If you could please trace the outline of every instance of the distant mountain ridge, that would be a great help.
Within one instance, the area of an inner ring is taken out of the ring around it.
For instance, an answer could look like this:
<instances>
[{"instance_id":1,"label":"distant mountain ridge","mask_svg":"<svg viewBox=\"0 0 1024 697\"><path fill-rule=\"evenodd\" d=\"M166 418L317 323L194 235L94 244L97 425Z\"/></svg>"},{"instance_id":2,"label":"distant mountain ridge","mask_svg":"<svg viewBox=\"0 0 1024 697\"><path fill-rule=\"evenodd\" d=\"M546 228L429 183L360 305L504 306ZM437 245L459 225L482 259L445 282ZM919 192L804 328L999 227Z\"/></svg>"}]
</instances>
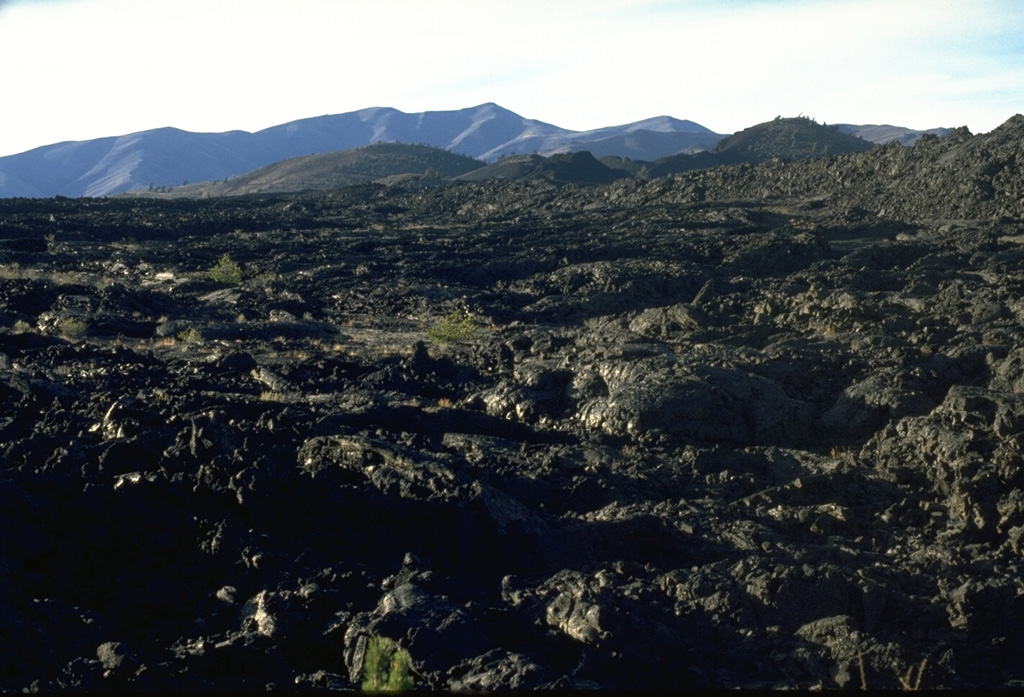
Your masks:
<instances>
[{"instance_id":1,"label":"distant mountain ridge","mask_svg":"<svg viewBox=\"0 0 1024 697\"><path fill-rule=\"evenodd\" d=\"M923 135L932 135L942 138L947 136L954 130L950 128L935 128L924 130L917 130L884 124L885 125L862 125L838 124L838 131L855 136L876 144L883 144L895 141L903 145L912 145Z\"/></svg>"},{"instance_id":2,"label":"distant mountain ridge","mask_svg":"<svg viewBox=\"0 0 1024 697\"><path fill-rule=\"evenodd\" d=\"M422 143L489 162L504 154L536 152L542 155L583 150L647 160L676 152L707 149L723 137L696 123L664 117L590 131L573 131L521 116L492 103L459 110L406 113L393 108L377 107L347 113L302 119L255 132L194 133L174 128L161 128L121 136L49 145L0 159L0 197L100 196L156 186L176 186L187 182L224 180L293 157L347 150L379 142Z\"/></svg>"},{"instance_id":3,"label":"distant mountain ridge","mask_svg":"<svg viewBox=\"0 0 1024 697\"><path fill-rule=\"evenodd\" d=\"M521 116L490 102L461 110L406 113L393 108L377 107L341 114L302 119L255 132L196 133L168 127L119 136L55 144L0 158L0 197L102 196L152 187L178 186L190 182L219 182L297 157L344 151L382 142L428 145L489 163L516 153L547 156L588 151L596 158L659 163L674 156L688 168L725 163L708 152L726 137L691 121L661 116L626 124L585 131L573 131ZM843 126L840 130L862 135L857 129L864 128L864 139L875 142L897 139L906 145L923 132L893 126ZM930 134L949 129L931 129ZM710 165L699 164L707 157Z\"/></svg>"},{"instance_id":4,"label":"distant mountain ridge","mask_svg":"<svg viewBox=\"0 0 1024 697\"><path fill-rule=\"evenodd\" d=\"M226 181L194 184L148 193L133 192L129 194L180 197L198 197L321 190L374 181L411 187L437 186L448 180L479 182L496 179L515 180L540 179L559 184L607 184L619 179L636 176L646 179L727 165L758 164L774 158L789 161L864 152L875 147L873 143L804 117L780 118L750 127L723 139L710 151L675 155L650 162L614 156L596 158L588 151L550 154L546 157L535 153L500 157L489 164L431 146L394 143L379 143L350 150L288 159Z\"/></svg>"}]
</instances>

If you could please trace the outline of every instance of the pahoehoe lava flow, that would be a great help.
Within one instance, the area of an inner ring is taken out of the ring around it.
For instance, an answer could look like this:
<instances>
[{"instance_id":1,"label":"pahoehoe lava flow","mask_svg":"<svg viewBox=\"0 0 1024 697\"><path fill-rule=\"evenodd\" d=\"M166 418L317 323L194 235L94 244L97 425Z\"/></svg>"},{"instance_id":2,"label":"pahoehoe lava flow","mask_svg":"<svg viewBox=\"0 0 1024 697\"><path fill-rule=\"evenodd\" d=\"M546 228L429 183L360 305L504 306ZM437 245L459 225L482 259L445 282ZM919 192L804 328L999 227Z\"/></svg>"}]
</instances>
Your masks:
<instances>
[{"instance_id":1,"label":"pahoehoe lava flow","mask_svg":"<svg viewBox=\"0 0 1024 697\"><path fill-rule=\"evenodd\" d=\"M1024 686L1024 327L1024 118L1016 116L988 135L967 132L792 163L777 159L590 186L535 179L416 185L412 178L315 192L195 199L0 199L0 690L358 689L368 636L388 636L409 651L416 687L452 690L706 688L1010 687Z\"/></svg>"}]
</instances>

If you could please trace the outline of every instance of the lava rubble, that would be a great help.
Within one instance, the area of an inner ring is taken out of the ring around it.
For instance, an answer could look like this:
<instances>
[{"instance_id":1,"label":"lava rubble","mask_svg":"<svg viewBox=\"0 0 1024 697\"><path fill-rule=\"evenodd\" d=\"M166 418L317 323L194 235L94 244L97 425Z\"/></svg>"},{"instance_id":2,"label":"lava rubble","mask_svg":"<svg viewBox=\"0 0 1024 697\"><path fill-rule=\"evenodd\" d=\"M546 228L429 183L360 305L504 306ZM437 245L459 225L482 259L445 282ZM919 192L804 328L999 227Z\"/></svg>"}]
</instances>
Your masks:
<instances>
[{"instance_id":1,"label":"lava rubble","mask_svg":"<svg viewBox=\"0 0 1024 697\"><path fill-rule=\"evenodd\" d=\"M539 182L487 182L415 190L373 185L306 194L184 201L121 199L0 200L0 637L0 688L7 690L358 689L367 637L387 635L409 650L416 687L459 690L705 687L752 688L1020 687L1024 678L1022 555L1024 551L1024 223L1010 203L988 212L984 196L933 200L938 214L922 218L923 203L850 181L880 162L909 157L895 147L808 163L768 163L590 188ZM208 273L226 253L242 270L238 284L217 283ZM472 334L450 342L437 329L450 317L468 318Z\"/></svg>"}]
</instances>

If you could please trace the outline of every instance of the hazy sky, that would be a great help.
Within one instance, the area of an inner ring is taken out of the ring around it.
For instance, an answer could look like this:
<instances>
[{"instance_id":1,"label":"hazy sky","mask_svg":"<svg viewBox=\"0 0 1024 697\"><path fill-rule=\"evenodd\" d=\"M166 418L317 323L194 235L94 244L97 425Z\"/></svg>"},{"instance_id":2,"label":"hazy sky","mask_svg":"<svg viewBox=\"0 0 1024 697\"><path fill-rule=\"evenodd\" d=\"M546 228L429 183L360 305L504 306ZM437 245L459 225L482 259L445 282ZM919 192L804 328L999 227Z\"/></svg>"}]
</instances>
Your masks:
<instances>
[{"instance_id":1,"label":"hazy sky","mask_svg":"<svg viewBox=\"0 0 1024 697\"><path fill-rule=\"evenodd\" d=\"M80 140L169 126L195 131L255 130L301 118L387 105L407 112L459 109L491 101L525 116L579 131L662 115L692 120L726 134L780 116L806 115L827 123L885 123L920 128L967 125L974 133L990 131L1024 107L1024 0L295 0L0 0L0 156L63 140Z\"/></svg>"}]
</instances>

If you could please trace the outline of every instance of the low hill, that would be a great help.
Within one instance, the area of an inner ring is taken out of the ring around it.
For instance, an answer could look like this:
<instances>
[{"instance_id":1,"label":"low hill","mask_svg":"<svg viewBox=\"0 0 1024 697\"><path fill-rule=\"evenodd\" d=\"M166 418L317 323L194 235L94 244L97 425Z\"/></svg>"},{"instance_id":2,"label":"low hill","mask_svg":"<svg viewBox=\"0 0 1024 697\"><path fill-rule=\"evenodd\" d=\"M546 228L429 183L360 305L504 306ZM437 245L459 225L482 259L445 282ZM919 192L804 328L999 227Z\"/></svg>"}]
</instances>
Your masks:
<instances>
[{"instance_id":1,"label":"low hill","mask_svg":"<svg viewBox=\"0 0 1024 697\"><path fill-rule=\"evenodd\" d=\"M592 153L586 151L552 155L539 165L535 175L557 182L589 184L599 184L610 183L625 176L625 172L611 169L594 157Z\"/></svg>"},{"instance_id":2,"label":"low hill","mask_svg":"<svg viewBox=\"0 0 1024 697\"><path fill-rule=\"evenodd\" d=\"M885 124L879 125L871 124L867 125L837 124L840 132L849 134L876 144L884 144L892 142L897 142L902 145L912 145L924 135L935 136L942 138L948 136L953 129L949 128L935 128L924 130L918 130Z\"/></svg>"},{"instance_id":3,"label":"low hill","mask_svg":"<svg viewBox=\"0 0 1024 697\"><path fill-rule=\"evenodd\" d=\"M601 163L613 170L619 170L631 176L635 176L644 173L649 170L651 163L647 161L618 156L607 155L599 158Z\"/></svg>"},{"instance_id":4,"label":"low hill","mask_svg":"<svg viewBox=\"0 0 1024 697\"><path fill-rule=\"evenodd\" d=\"M536 169L545 158L536 154L528 155L514 155L500 158L494 162L457 178L460 181L467 181L478 182L493 179L499 179L512 180L529 178Z\"/></svg>"},{"instance_id":5,"label":"low hill","mask_svg":"<svg viewBox=\"0 0 1024 697\"><path fill-rule=\"evenodd\" d=\"M629 172L622 169L612 169L597 159L588 151L563 154L556 154L546 158L539 155L522 155L503 158L496 162L458 177L458 181L482 181L492 179L516 180L529 179L543 179L557 183L594 184L605 184L629 176Z\"/></svg>"},{"instance_id":6,"label":"low hill","mask_svg":"<svg viewBox=\"0 0 1024 697\"><path fill-rule=\"evenodd\" d=\"M724 159L734 159L738 162L759 163L775 157L791 160L798 160L837 154L847 154L869 150L874 144L840 131L838 126L826 126L806 117L778 118L740 131L720 141L712 150L712 154Z\"/></svg>"},{"instance_id":7,"label":"low hill","mask_svg":"<svg viewBox=\"0 0 1024 697\"><path fill-rule=\"evenodd\" d=\"M747 128L723 139L709 152L676 155L656 160L650 170L651 176L660 176L716 166L747 163L758 164L776 157L791 161L841 154L864 152L874 147L874 143L842 132L838 126L827 126L805 117L779 118Z\"/></svg>"},{"instance_id":8,"label":"low hill","mask_svg":"<svg viewBox=\"0 0 1024 697\"><path fill-rule=\"evenodd\" d=\"M440 182L462 175L484 166L481 161L426 145L413 145L397 143L380 143L344 151L291 158L221 182L213 182L177 187L168 192L173 196L226 196L274 192L294 192L330 189L389 178L398 175L422 175Z\"/></svg>"}]
</instances>

